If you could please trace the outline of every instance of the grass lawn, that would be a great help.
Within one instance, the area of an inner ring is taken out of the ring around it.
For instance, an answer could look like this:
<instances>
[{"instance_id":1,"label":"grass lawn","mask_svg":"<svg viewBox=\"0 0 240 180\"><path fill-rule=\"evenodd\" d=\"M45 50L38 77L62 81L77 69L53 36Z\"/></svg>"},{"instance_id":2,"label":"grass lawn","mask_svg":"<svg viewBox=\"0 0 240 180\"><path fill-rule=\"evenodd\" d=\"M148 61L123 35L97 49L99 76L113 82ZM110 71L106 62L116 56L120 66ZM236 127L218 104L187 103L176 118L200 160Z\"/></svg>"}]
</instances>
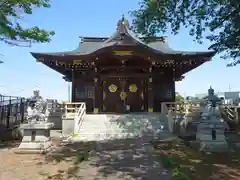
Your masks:
<instances>
[{"instance_id":1,"label":"grass lawn","mask_svg":"<svg viewBox=\"0 0 240 180\"><path fill-rule=\"evenodd\" d=\"M216 153L208 154L199 152L191 148L184 145L184 143L174 142L170 142L166 143L162 143L160 144L154 143L154 146L156 154L159 155L159 159L164 167L171 170L173 175L173 180L240 180L240 152L236 153Z\"/></svg>"}]
</instances>

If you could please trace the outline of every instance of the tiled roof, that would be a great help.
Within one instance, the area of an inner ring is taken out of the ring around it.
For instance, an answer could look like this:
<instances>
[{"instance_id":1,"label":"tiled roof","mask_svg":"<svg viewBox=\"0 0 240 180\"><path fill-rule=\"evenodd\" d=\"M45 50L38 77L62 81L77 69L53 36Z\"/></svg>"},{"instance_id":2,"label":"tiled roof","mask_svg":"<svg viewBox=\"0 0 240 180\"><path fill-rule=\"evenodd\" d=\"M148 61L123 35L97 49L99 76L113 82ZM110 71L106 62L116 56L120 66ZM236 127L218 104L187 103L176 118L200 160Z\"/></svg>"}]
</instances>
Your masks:
<instances>
[{"instance_id":1,"label":"tiled roof","mask_svg":"<svg viewBox=\"0 0 240 180\"><path fill-rule=\"evenodd\" d=\"M79 46L75 50L62 52L46 53L41 53L39 54L46 55L85 55L90 54L97 51L98 50L107 47L113 46L130 45L141 46L147 48L152 51L159 54L163 54L176 55L176 54L183 55L199 55L199 54L212 56L216 53L212 51L202 52L197 52L177 51L170 48L167 41L167 37L150 37L151 41L147 43L145 40L148 39L147 37L139 38L129 29L129 25L128 21L123 18L123 19L118 22L118 26L116 31L109 38L105 37L101 38L102 37L82 37ZM123 39L121 39L122 34L123 35L124 35ZM129 44L127 44L126 45L127 39Z\"/></svg>"}]
</instances>

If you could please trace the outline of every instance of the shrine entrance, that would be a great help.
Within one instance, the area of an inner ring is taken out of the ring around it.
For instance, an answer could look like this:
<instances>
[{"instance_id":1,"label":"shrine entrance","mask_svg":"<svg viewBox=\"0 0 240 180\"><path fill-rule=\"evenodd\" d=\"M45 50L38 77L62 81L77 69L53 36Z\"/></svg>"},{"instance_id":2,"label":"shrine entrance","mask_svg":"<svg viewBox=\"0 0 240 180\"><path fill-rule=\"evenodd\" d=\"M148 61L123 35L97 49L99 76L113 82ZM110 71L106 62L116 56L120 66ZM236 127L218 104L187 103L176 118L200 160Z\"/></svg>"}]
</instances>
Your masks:
<instances>
[{"instance_id":1,"label":"shrine entrance","mask_svg":"<svg viewBox=\"0 0 240 180\"><path fill-rule=\"evenodd\" d=\"M103 80L103 101L102 108L103 112L110 112L121 113L125 112L125 107L123 99L122 101L120 96L121 90L120 81L116 78L109 78L105 80Z\"/></svg>"},{"instance_id":2,"label":"shrine entrance","mask_svg":"<svg viewBox=\"0 0 240 180\"><path fill-rule=\"evenodd\" d=\"M125 113L126 112L140 112L146 110L144 102L145 102L145 88L143 79L139 78L108 78L104 80L103 81L103 98L102 111L105 112Z\"/></svg>"},{"instance_id":3,"label":"shrine entrance","mask_svg":"<svg viewBox=\"0 0 240 180\"><path fill-rule=\"evenodd\" d=\"M130 112L140 112L145 110L144 97L145 99L144 83L143 79L139 78L131 78L126 80L126 85L125 89L127 93L127 97L126 101L127 101L126 103L128 107Z\"/></svg>"}]
</instances>

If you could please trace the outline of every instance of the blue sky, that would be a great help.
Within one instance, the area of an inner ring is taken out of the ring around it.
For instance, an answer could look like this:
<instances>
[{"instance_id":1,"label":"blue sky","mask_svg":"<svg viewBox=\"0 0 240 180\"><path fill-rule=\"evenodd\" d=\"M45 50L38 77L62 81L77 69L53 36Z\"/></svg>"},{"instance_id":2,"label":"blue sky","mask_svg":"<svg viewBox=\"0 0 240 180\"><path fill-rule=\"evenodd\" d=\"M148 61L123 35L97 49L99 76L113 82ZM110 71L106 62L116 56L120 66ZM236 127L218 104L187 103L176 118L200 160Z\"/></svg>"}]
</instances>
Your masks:
<instances>
[{"instance_id":1,"label":"blue sky","mask_svg":"<svg viewBox=\"0 0 240 180\"><path fill-rule=\"evenodd\" d=\"M33 15L24 17L22 23L27 27L35 25L48 30L53 30L57 33L49 44L35 44L30 48L13 47L5 44L0 44L0 51L4 56L0 57L5 63L0 65L1 78L0 85L0 93L9 95L22 96L27 97L31 95L34 88L39 88L42 95L46 98L55 98L63 100L68 100L68 86L60 74L42 64L36 62L34 58L30 55L30 52L46 52L71 50L77 48L79 41L79 36L110 36L115 30L117 21L121 18L122 14L129 18L128 12L138 7L138 0L123 0L119 1L103 0L84 1L76 0L52 0L50 9L36 9ZM211 84L215 91L228 91L230 86L232 91L236 90L240 90L240 83L236 83L240 74L240 66L229 68L226 67L227 61L219 59L219 56L215 56L212 61L205 64L188 73L183 81L176 83L176 90L186 95L193 95L197 93L205 93ZM170 47L177 50L196 51L207 50L209 43L207 42L201 45L194 43L192 37L189 36L187 30L183 29L180 34L174 36L169 33L165 34L169 36L169 40Z\"/></svg>"}]
</instances>

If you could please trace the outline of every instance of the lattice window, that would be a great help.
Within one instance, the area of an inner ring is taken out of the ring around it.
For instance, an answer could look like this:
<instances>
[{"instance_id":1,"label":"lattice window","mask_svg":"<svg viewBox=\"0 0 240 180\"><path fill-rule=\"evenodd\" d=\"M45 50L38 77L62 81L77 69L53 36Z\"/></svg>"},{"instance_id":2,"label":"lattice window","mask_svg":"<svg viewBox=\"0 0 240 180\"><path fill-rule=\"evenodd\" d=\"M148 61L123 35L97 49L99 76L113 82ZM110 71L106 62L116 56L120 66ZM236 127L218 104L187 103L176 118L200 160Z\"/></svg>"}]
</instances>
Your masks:
<instances>
[{"instance_id":1,"label":"lattice window","mask_svg":"<svg viewBox=\"0 0 240 180\"><path fill-rule=\"evenodd\" d=\"M166 91L166 98L167 98L171 99L173 95L172 89L171 88L167 88Z\"/></svg>"},{"instance_id":2,"label":"lattice window","mask_svg":"<svg viewBox=\"0 0 240 180\"><path fill-rule=\"evenodd\" d=\"M94 98L94 96L93 93L94 95L93 91L93 87L92 86L89 86L85 87L86 98Z\"/></svg>"},{"instance_id":3,"label":"lattice window","mask_svg":"<svg viewBox=\"0 0 240 180\"><path fill-rule=\"evenodd\" d=\"M85 98L85 88L83 87L79 87L81 88L75 88L75 94L76 98Z\"/></svg>"},{"instance_id":4,"label":"lattice window","mask_svg":"<svg viewBox=\"0 0 240 180\"><path fill-rule=\"evenodd\" d=\"M84 87L76 88L75 91L76 98L84 99L89 98L94 98L94 95L93 86L86 86Z\"/></svg>"}]
</instances>

